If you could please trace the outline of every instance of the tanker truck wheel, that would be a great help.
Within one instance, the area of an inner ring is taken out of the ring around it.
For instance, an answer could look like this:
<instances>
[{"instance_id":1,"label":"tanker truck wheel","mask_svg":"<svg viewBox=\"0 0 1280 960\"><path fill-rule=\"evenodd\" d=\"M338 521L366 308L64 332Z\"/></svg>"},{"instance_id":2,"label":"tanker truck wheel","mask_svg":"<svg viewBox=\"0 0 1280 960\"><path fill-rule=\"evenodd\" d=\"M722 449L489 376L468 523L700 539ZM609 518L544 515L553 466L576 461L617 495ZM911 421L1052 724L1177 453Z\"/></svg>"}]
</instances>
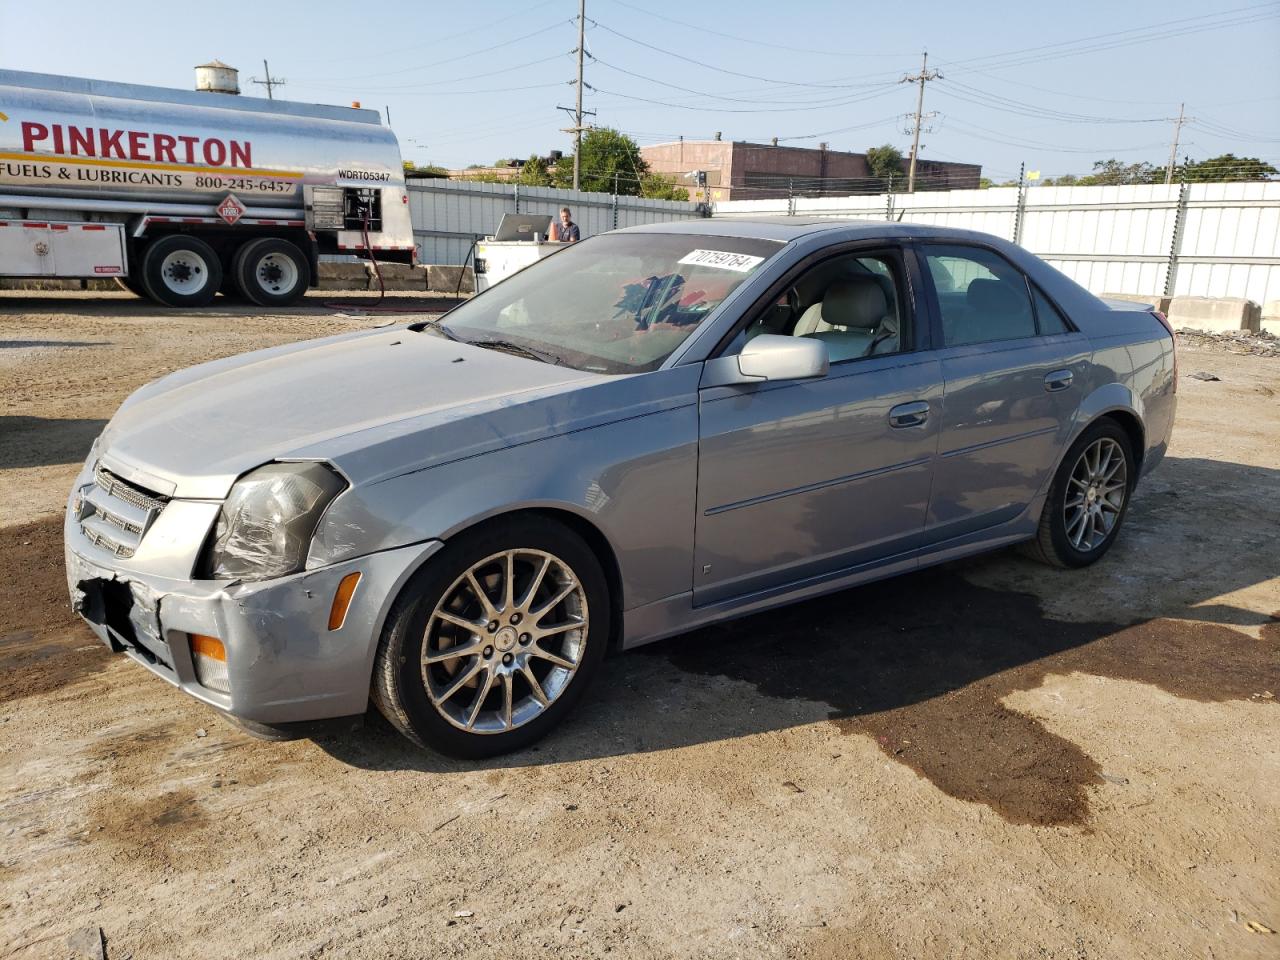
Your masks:
<instances>
[{"instance_id":1,"label":"tanker truck wheel","mask_svg":"<svg viewBox=\"0 0 1280 960\"><path fill-rule=\"evenodd\" d=\"M222 268L216 253L207 243L195 237L184 235L172 235L157 240L150 244L143 258L142 283L148 295L155 301L174 307L200 307L208 305L217 293L222 282Z\"/></svg>"},{"instance_id":2,"label":"tanker truck wheel","mask_svg":"<svg viewBox=\"0 0 1280 960\"><path fill-rule=\"evenodd\" d=\"M302 298L310 284L310 268L306 257L298 247L289 241L277 238L262 238L245 243L233 258L233 274L238 290L251 301L263 307L287 306Z\"/></svg>"}]
</instances>

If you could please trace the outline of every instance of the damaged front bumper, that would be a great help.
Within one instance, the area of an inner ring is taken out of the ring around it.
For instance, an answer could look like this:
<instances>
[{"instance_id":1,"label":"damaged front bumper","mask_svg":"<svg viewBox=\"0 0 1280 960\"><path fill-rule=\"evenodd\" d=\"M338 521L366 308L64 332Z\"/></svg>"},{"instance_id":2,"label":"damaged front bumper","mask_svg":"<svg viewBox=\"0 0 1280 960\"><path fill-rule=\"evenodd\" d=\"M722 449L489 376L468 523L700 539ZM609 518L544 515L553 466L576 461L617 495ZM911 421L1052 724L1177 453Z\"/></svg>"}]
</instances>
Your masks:
<instances>
[{"instance_id":1,"label":"damaged front bumper","mask_svg":"<svg viewBox=\"0 0 1280 960\"><path fill-rule=\"evenodd\" d=\"M366 711L374 656L386 613L405 581L443 545L437 540L389 550L264 582L192 580L217 504L172 499L145 535L136 555L123 558L85 534L75 507L77 496L93 479L87 468L73 492L64 523L66 573L73 607L111 650L121 651L193 697L236 717L259 724L281 725L357 715ZM227 693L200 684L191 647L192 634L216 638L225 647ZM339 582L356 571L361 576L341 625L331 630L328 623Z\"/></svg>"}]
</instances>

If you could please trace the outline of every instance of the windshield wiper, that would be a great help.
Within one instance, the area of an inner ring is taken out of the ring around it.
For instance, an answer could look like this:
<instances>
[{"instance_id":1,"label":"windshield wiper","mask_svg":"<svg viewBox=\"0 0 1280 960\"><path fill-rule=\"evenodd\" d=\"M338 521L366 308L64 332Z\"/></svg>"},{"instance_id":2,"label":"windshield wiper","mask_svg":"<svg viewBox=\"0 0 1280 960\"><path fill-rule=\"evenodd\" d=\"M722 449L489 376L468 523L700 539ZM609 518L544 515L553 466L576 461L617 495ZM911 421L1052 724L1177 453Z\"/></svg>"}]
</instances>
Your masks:
<instances>
[{"instance_id":1,"label":"windshield wiper","mask_svg":"<svg viewBox=\"0 0 1280 960\"><path fill-rule=\"evenodd\" d=\"M471 341L465 341L474 345L504 352L555 365L564 365L564 359L550 352L535 349L512 341L494 338Z\"/></svg>"},{"instance_id":2,"label":"windshield wiper","mask_svg":"<svg viewBox=\"0 0 1280 960\"><path fill-rule=\"evenodd\" d=\"M430 329L434 329L449 340L465 343L442 322L447 313L436 317L411 323L406 328L414 332L420 332Z\"/></svg>"}]
</instances>

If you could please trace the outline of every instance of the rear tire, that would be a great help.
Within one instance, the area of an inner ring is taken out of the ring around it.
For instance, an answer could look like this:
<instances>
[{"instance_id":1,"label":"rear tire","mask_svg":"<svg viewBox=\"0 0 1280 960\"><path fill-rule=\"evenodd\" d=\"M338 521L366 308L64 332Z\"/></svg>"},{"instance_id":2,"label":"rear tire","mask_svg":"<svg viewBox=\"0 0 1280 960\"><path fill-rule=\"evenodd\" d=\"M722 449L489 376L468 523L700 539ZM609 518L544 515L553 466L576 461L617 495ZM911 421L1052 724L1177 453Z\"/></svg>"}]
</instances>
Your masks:
<instances>
[{"instance_id":1,"label":"rear tire","mask_svg":"<svg viewBox=\"0 0 1280 960\"><path fill-rule=\"evenodd\" d=\"M217 255L208 244L196 237L185 235L170 235L152 242L143 257L142 284L150 298L164 305L175 307L206 307L217 293L222 281L222 269Z\"/></svg>"},{"instance_id":2,"label":"rear tire","mask_svg":"<svg viewBox=\"0 0 1280 960\"><path fill-rule=\"evenodd\" d=\"M265 307L289 306L305 296L311 280L310 266L306 257L296 245L284 239L268 237L249 241L238 250L232 260L232 271L237 290L255 304Z\"/></svg>"},{"instance_id":3,"label":"rear tire","mask_svg":"<svg viewBox=\"0 0 1280 960\"><path fill-rule=\"evenodd\" d=\"M372 688L372 701L391 724L415 743L455 757L477 759L517 750L545 736L575 705L603 662L610 633L611 610L606 579L593 552L577 535L554 521L533 517L517 517L484 526L453 539L408 582L389 613L376 656Z\"/></svg>"},{"instance_id":4,"label":"rear tire","mask_svg":"<svg viewBox=\"0 0 1280 960\"><path fill-rule=\"evenodd\" d=\"M1125 518L1137 476L1135 461L1129 436L1113 419L1105 418L1092 423L1067 451L1055 475L1047 497L1036 537L1029 546L1033 555L1047 564L1063 568L1079 568L1093 564L1104 556L1114 543Z\"/></svg>"}]
</instances>

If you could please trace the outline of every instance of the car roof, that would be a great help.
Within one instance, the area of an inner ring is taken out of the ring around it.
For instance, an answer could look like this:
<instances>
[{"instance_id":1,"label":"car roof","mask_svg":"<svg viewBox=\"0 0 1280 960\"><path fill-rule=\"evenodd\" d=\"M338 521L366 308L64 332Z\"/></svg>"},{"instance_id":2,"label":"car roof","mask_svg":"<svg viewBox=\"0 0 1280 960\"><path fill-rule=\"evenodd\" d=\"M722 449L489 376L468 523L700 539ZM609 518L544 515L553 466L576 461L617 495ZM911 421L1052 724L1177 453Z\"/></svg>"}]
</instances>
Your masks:
<instances>
[{"instance_id":1,"label":"car roof","mask_svg":"<svg viewBox=\"0 0 1280 960\"><path fill-rule=\"evenodd\" d=\"M654 223L628 227L615 232L640 233L684 234L770 240L788 242L804 237L825 233L839 233L850 239L873 238L936 237L940 236L973 237L974 232L923 224L905 223L859 219L826 217L757 216L753 217L716 217Z\"/></svg>"}]
</instances>

